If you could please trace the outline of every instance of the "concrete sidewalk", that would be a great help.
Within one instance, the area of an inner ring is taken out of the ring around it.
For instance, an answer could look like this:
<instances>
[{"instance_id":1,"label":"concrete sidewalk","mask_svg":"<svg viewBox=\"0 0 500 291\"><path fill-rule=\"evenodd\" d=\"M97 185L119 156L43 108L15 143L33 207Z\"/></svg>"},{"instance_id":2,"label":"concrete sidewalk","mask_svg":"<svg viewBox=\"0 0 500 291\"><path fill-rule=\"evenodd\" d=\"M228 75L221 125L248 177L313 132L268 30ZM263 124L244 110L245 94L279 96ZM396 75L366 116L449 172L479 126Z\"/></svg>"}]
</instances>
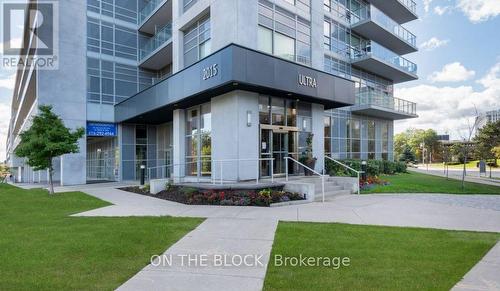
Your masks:
<instances>
[{"instance_id":1,"label":"concrete sidewalk","mask_svg":"<svg viewBox=\"0 0 500 291\"><path fill-rule=\"evenodd\" d=\"M477 264L465 275L463 279L452 288L453 291L484 290L500 290L500 243L497 243L486 255L481 261Z\"/></svg>"},{"instance_id":2,"label":"concrete sidewalk","mask_svg":"<svg viewBox=\"0 0 500 291\"><path fill-rule=\"evenodd\" d=\"M438 194L397 194L353 195L341 196L329 202L271 208L259 207L238 207L216 206L186 205L164 200L123 191L111 188L93 189L82 189L88 194L109 202L114 205L77 214L74 216L168 216L243 219L263 219L289 221L331 222L358 224L418 227L460 230L500 232L500 195L460 195Z\"/></svg>"},{"instance_id":3,"label":"concrete sidewalk","mask_svg":"<svg viewBox=\"0 0 500 291\"><path fill-rule=\"evenodd\" d=\"M173 258L171 265L157 266L150 264L121 286L118 290L261 290L264 282L267 266L278 221L334 222L371 225L403 226L461 230L500 232L500 195L401 194L381 195L355 195L341 196L330 202L272 208L250 207L192 206L127 192L111 188L82 187L82 191L115 205L76 214L73 216L158 216L205 217L207 220L167 250L165 254L167 258ZM472 269L456 287L460 290L493 290L500 285L500 277L496 276L500 262L497 247L476 266ZM248 255L262 256L263 265L253 265L249 267L234 266L220 267L215 264L215 255L226 255L232 257ZM180 257L191 256L199 264L201 254L207 255L207 266L188 266Z\"/></svg>"},{"instance_id":4,"label":"concrete sidewalk","mask_svg":"<svg viewBox=\"0 0 500 291\"><path fill-rule=\"evenodd\" d=\"M154 265L150 264L117 289L119 290L191 290L195 291L212 290L262 290L277 224L276 220L237 219L217 218L208 218L199 226L168 249L164 255L165 260L156 260Z\"/></svg>"}]
</instances>

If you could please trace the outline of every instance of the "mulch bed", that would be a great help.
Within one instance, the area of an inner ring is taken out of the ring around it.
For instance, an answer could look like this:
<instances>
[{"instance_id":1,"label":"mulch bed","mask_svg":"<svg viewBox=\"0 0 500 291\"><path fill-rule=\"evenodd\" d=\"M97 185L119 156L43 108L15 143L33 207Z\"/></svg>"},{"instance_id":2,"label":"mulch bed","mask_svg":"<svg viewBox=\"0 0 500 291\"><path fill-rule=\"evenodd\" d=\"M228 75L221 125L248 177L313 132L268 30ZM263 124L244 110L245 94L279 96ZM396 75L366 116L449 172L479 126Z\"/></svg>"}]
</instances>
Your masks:
<instances>
[{"instance_id":1,"label":"mulch bed","mask_svg":"<svg viewBox=\"0 0 500 291\"><path fill-rule=\"evenodd\" d=\"M209 205L232 206L255 206L268 207L273 203L286 202L290 201L305 200L302 194L297 193L285 192L282 186L270 189L246 190L232 190L225 189L221 190L213 189L200 189L191 187L179 186L171 186L167 189L155 195L150 193L148 188L134 187L125 187L119 189L126 191L157 198L176 202L191 205Z\"/></svg>"}]
</instances>

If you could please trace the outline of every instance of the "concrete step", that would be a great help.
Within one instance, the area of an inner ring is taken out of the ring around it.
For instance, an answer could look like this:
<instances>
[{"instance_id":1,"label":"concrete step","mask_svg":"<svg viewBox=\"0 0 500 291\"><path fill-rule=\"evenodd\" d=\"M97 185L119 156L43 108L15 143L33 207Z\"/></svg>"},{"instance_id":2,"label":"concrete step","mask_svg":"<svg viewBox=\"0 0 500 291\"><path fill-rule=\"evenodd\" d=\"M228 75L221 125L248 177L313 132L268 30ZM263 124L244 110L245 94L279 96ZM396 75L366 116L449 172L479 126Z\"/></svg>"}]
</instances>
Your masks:
<instances>
[{"instance_id":1,"label":"concrete step","mask_svg":"<svg viewBox=\"0 0 500 291\"><path fill-rule=\"evenodd\" d=\"M325 192L329 192L334 191L344 190L343 187L333 183L325 183ZM315 194L322 193L322 187L321 183L319 184L315 184Z\"/></svg>"},{"instance_id":2,"label":"concrete step","mask_svg":"<svg viewBox=\"0 0 500 291\"><path fill-rule=\"evenodd\" d=\"M330 201L334 199L336 197L345 195L349 195L352 193L348 190L336 190L338 191L333 191L325 192L325 201ZM323 197L322 194L323 193L316 193L315 196L315 201L318 202L322 202Z\"/></svg>"}]
</instances>

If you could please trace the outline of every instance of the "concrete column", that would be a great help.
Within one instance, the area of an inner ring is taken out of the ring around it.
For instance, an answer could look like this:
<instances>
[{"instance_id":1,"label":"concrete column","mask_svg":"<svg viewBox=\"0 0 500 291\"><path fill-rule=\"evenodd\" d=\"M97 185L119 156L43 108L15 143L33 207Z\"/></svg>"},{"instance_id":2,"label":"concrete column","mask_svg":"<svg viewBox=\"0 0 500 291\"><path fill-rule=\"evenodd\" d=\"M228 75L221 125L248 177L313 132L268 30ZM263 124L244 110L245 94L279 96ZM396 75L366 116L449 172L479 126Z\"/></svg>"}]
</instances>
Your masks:
<instances>
[{"instance_id":1,"label":"concrete column","mask_svg":"<svg viewBox=\"0 0 500 291\"><path fill-rule=\"evenodd\" d=\"M186 125L186 121L185 110L181 109L178 109L173 111L173 165L174 163L173 171L174 177L184 177L185 173L185 166L181 165L185 163L185 145Z\"/></svg>"},{"instance_id":2,"label":"concrete column","mask_svg":"<svg viewBox=\"0 0 500 291\"><path fill-rule=\"evenodd\" d=\"M311 39L312 63L312 67L318 69L323 70L324 66L324 48L323 43L324 35L323 26L324 18L323 13L318 13L318 11L323 11L323 1L311 1L311 10L316 13L311 13Z\"/></svg>"},{"instance_id":3,"label":"concrete column","mask_svg":"<svg viewBox=\"0 0 500 291\"><path fill-rule=\"evenodd\" d=\"M313 156L317 158L315 170L321 173L323 171L324 159L324 118L325 114L324 110L324 106L319 104L312 104L312 131L314 135L313 140Z\"/></svg>"},{"instance_id":4,"label":"concrete column","mask_svg":"<svg viewBox=\"0 0 500 291\"><path fill-rule=\"evenodd\" d=\"M257 160L259 157L259 133L258 94L244 91L235 91L213 98L211 102L212 118L212 160L240 160L238 161L214 162L212 166L212 174L215 179L221 179L220 169L222 163L223 166L222 179L231 181L244 180L254 180L258 177L259 164ZM250 126L247 122L248 113L250 116ZM241 161L247 159L251 161Z\"/></svg>"}]
</instances>

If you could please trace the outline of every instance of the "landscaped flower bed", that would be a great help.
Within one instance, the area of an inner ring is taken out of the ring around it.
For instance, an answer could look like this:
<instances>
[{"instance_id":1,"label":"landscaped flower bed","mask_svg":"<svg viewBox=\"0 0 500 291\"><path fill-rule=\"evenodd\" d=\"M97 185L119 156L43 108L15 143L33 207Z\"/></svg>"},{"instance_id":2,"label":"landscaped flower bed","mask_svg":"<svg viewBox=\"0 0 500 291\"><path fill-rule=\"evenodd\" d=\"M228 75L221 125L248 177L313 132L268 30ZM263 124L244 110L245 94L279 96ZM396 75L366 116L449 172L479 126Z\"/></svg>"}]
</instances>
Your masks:
<instances>
[{"instance_id":1,"label":"landscaped flower bed","mask_svg":"<svg viewBox=\"0 0 500 291\"><path fill-rule=\"evenodd\" d=\"M369 190L373 188L378 185L385 186L390 184L388 181L380 179L378 176L369 176L371 177L367 177L367 179L361 179L360 182L360 190Z\"/></svg>"},{"instance_id":2,"label":"landscaped flower bed","mask_svg":"<svg viewBox=\"0 0 500 291\"><path fill-rule=\"evenodd\" d=\"M135 193L186 204L195 205L210 205L233 206L257 206L268 207L273 203L288 202L290 201L305 200L302 194L283 191L283 187L252 190L241 190L225 189L221 190L209 189L200 189L191 187L179 186L169 186L167 190L162 191L155 195L149 193L146 189L139 187L131 187L121 188L121 190L127 191Z\"/></svg>"}]
</instances>

